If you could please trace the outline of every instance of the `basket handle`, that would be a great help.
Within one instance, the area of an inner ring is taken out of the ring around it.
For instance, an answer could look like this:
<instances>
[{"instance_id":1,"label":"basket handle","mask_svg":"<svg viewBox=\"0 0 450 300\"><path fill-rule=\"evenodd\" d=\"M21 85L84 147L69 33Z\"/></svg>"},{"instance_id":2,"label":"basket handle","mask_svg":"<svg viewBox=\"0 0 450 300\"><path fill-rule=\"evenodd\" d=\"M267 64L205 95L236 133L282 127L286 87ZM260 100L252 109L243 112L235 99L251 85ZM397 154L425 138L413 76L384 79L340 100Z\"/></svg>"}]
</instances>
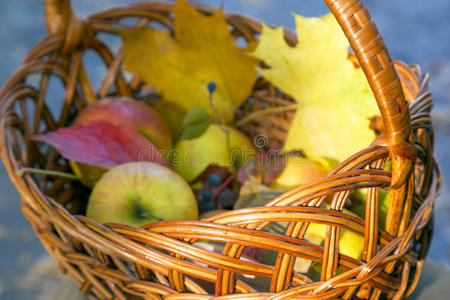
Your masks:
<instances>
[{"instance_id":1,"label":"basket handle","mask_svg":"<svg viewBox=\"0 0 450 300\"><path fill-rule=\"evenodd\" d=\"M64 36L67 27L72 13L70 2L70 0L44 0L45 16L45 21L48 32L53 35L57 35Z\"/></svg>"},{"instance_id":2,"label":"basket handle","mask_svg":"<svg viewBox=\"0 0 450 300\"><path fill-rule=\"evenodd\" d=\"M375 144L387 146L392 156L392 179L390 188L395 191L393 197L401 203L404 197L402 190L413 167L413 162L416 153L415 149L409 141L411 130L411 119L408 105L405 99L399 77L382 38L372 18L361 0L324 0L343 30L363 70L375 97L382 116L384 129L382 135L376 140ZM388 220L389 226L397 222Z\"/></svg>"},{"instance_id":3,"label":"basket handle","mask_svg":"<svg viewBox=\"0 0 450 300\"><path fill-rule=\"evenodd\" d=\"M380 34L373 20L361 0L324 0L339 23L351 45L366 76L375 97L383 119L384 133L376 142L390 147L391 153L410 158L414 157L415 151L408 141L411 129L409 108L404 96L401 83L387 49Z\"/></svg>"},{"instance_id":4,"label":"basket handle","mask_svg":"<svg viewBox=\"0 0 450 300\"><path fill-rule=\"evenodd\" d=\"M351 45L366 76L375 97L383 119L384 131L381 137L376 140L376 144L387 146L397 161L402 161L402 166L398 168L401 172L393 169L393 186L397 187L404 182L408 168L404 168L405 158L412 159L415 155L414 147L408 142L411 129L409 109L404 96L400 81L388 52L375 24L361 0L324 0L339 23ZM69 0L45 0L45 18L47 27L50 34L59 35L64 35L72 14ZM397 167L395 162L393 168Z\"/></svg>"}]
</instances>

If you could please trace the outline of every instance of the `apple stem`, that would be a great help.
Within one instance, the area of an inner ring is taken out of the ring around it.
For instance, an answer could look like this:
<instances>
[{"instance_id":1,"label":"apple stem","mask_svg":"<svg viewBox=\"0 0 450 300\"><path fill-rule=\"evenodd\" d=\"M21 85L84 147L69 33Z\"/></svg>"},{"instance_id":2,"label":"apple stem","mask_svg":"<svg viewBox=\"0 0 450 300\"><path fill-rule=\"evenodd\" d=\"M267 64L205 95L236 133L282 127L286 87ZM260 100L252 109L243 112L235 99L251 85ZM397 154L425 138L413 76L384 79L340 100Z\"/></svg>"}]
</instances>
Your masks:
<instances>
[{"instance_id":1,"label":"apple stem","mask_svg":"<svg viewBox=\"0 0 450 300\"><path fill-rule=\"evenodd\" d=\"M139 217L147 219L152 218L156 219L158 221L164 221L164 219L162 218L149 213L143 213L139 215Z\"/></svg>"},{"instance_id":2,"label":"apple stem","mask_svg":"<svg viewBox=\"0 0 450 300\"><path fill-rule=\"evenodd\" d=\"M70 179L73 180L81 181L81 178L80 178L75 175L67 173L56 171L47 170L31 168L21 168L16 172L16 176L21 177L28 173L37 174L47 175L52 176Z\"/></svg>"},{"instance_id":3,"label":"apple stem","mask_svg":"<svg viewBox=\"0 0 450 300\"><path fill-rule=\"evenodd\" d=\"M160 217L153 215L149 214L149 217L153 217L154 218L158 220L156 221L164 221L164 219Z\"/></svg>"},{"instance_id":4,"label":"apple stem","mask_svg":"<svg viewBox=\"0 0 450 300\"><path fill-rule=\"evenodd\" d=\"M295 110L297 109L297 104L290 104L292 105L288 105L279 107L272 107L253 112L235 123L235 127L240 127L249 122L259 117L267 114L278 113Z\"/></svg>"}]
</instances>

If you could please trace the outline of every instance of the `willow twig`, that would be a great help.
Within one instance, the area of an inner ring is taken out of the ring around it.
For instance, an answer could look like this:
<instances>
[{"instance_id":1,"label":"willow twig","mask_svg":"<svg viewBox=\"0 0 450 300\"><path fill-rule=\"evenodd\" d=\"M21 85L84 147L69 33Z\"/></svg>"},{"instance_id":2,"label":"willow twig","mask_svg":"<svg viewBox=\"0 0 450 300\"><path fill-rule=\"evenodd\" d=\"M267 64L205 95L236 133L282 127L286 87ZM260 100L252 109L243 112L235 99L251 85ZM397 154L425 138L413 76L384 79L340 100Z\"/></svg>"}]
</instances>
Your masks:
<instances>
[{"instance_id":1,"label":"willow twig","mask_svg":"<svg viewBox=\"0 0 450 300\"><path fill-rule=\"evenodd\" d=\"M292 104L288 105L279 107L272 107L257 111L254 112L248 115L242 119L236 122L235 125L236 127L240 127L249 122L261 116L274 113L280 113L282 112L296 110L297 108L297 104Z\"/></svg>"},{"instance_id":2,"label":"willow twig","mask_svg":"<svg viewBox=\"0 0 450 300\"><path fill-rule=\"evenodd\" d=\"M27 173L39 174L51 176L60 177L69 179L74 180L81 181L81 178L80 178L75 175L67 173L56 171L47 170L31 168L22 168L16 172L16 176L21 177L25 175Z\"/></svg>"},{"instance_id":3,"label":"willow twig","mask_svg":"<svg viewBox=\"0 0 450 300\"><path fill-rule=\"evenodd\" d=\"M221 124L219 125L213 117L212 120L214 121L225 134L226 138L226 143L228 152L231 153L231 147L229 134L229 130L226 126L226 123L224 118L220 112L218 111L214 105L213 100L213 94L216 89L216 85L213 81L208 84L207 88L209 92L209 102L211 110L213 111L220 120Z\"/></svg>"}]
</instances>

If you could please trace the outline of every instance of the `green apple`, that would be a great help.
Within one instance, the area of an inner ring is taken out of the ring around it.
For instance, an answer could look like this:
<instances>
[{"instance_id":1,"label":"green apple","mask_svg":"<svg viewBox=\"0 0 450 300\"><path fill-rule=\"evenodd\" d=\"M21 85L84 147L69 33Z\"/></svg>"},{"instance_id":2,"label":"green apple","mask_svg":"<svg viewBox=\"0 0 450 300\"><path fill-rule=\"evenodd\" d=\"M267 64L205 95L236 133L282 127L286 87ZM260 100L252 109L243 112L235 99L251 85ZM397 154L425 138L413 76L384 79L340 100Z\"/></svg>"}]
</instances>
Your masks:
<instances>
[{"instance_id":1,"label":"green apple","mask_svg":"<svg viewBox=\"0 0 450 300\"><path fill-rule=\"evenodd\" d=\"M302 157L294 155L286 155L286 164L284 169L271 185L271 188L286 191L290 190L296 187L317 179L318 179L327 175L327 170L321 163Z\"/></svg>"},{"instance_id":2,"label":"green apple","mask_svg":"<svg viewBox=\"0 0 450 300\"><path fill-rule=\"evenodd\" d=\"M168 126L155 110L143 103L127 97L116 97L112 98L105 98L91 104L81 111L74 124L82 124L86 125L94 121L106 121L121 126L127 127L136 131L145 137L160 150L165 158L172 146L172 138Z\"/></svg>"},{"instance_id":3,"label":"green apple","mask_svg":"<svg viewBox=\"0 0 450 300\"><path fill-rule=\"evenodd\" d=\"M354 232L341 229L339 237L339 251L340 253L356 259L361 259L364 245L364 237ZM304 239L319 246L323 244L326 236L327 225L315 223L310 223L306 233ZM299 257L297 257L294 266L294 271L300 273L310 275L311 272L318 272L320 275L320 269L311 268L313 267L317 268L318 264L314 264L312 260ZM277 252L265 251L263 257L262 263L269 265L274 265L277 257ZM287 228L288 223L280 222L276 223L281 230L281 232L274 227L268 228L269 232L275 233L283 235ZM343 210L347 213L353 214L348 211ZM270 224L274 226L274 223Z\"/></svg>"},{"instance_id":4,"label":"green apple","mask_svg":"<svg viewBox=\"0 0 450 300\"><path fill-rule=\"evenodd\" d=\"M251 176L241 188L239 199L235 203L234 209L239 209L258 206L262 207L277 196L281 192L257 183ZM339 243L339 251L343 254L357 259L361 259L364 243L364 237L354 232L342 229L344 230L340 230ZM326 237L327 225L316 223L310 223L306 232L304 239L316 245L322 245ZM287 231L288 222L273 222L265 229L269 232L282 235ZM307 273L312 264L312 261L304 258L297 258L294 267L294 271L301 273ZM266 251L263 257L263 264L274 265L277 256L275 252L270 251ZM344 208L344 212L353 215L353 213Z\"/></svg>"},{"instance_id":5,"label":"green apple","mask_svg":"<svg viewBox=\"0 0 450 300\"><path fill-rule=\"evenodd\" d=\"M364 236L362 236L349 230L341 229L339 237L339 251L340 253L351 257L357 259L361 259L364 245ZM308 240L312 243L319 245L325 240L327 228L327 225L323 224L315 223L310 223L304 238ZM355 214L344 208L343 212L351 215L356 216Z\"/></svg>"},{"instance_id":6,"label":"green apple","mask_svg":"<svg viewBox=\"0 0 450 300\"><path fill-rule=\"evenodd\" d=\"M390 202L390 190L379 189L378 198L378 224L380 229L384 230L386 226L386 220L389 208ZM350 197L354 203L352 207L351 206L352 211L365 220L367 196L368 189L359 189L351 192ZM384 170L388 171L392 171L392 165L391 161L387 161Z\"/></svg>"},{"instance_id":7,"label":"green apple","mask_svg":"<svg viewBox=\"0 0 450 300\"><path fill-rule=\"evenodd\" d=\"M340 253L356 259L361 259L364 245L364 237L347 230L340 230L339 241L339 251ZM306 233L304 239L316 245L322 245L326 237L327 225L315 223L310 223ZM301 257L297 257L294 266L294 271L300 273L306 274L311 270L311 266L313 266L313 261ZM288 224L285 222L280 222L276 223L272 223L267 229L270 232L283 235L287 228ZM274 265L277 257L276 252L265 252L262 262L269 265Z\"/></svg>"},{"instance_id":8,"label":"green apple","mask_svg":"<svg viewBox=\"0 0 450 300\"><path fill-rule=\"evenodd\" d=\"M380 189L378 196L378 223L381 230L385 230L386 220L390 203L390 193L388 190L384 190ZM352 209L352 211L365 220L366 207L367 197L367 189L354 190L350 195L351 199L357 203Z\"/></svg>"},{"instance_id":9,"label":"green apple","mask_svg":"<svg viewBox=\"0 0 450 300\"><path fill-rule=\"evenodd\" d=\"M254 156L257 152L257 151L251 139L247 136L238 130L233 128L229 128L229 137L231 153L230 154L233 164L236 169L237 170L244 165L250 162L250 161Z\"/></svg>"},{"instance_id":10,"label":"green apple","mask_svg":"<svg viewBox=\"0 0 450 300\"><path fill-rule=\"evenodd\" d=\"M346 255L355 259L361 260L364 246L364 236L362 236L349 230L341 229L339 236L339 253ZM315 280L320 280L321 264L317 263L301 258L297 258L294 268L294 270L307 274L311 278L318 278ZM315 223L310 223L304 238L312 243L319 245L323 244L326 236L327 225ZM355 214L346 209L342 210L348 214L355 216ZM338 269L336 274L341 274L344 270Z\"/></svg>"},{"instance_id":11,"label":"green apple","mask_svg":"<svg viewBox=\"0 0 450 300\"><path fill-rule=\"evenodd\" d=\"M139 226L159 220L173 220L198 219L198 208L196 199L190 187L179 175L167 168L155 163L139 162L133 162L116 166L104 174L95 186L90 196L87 208L86 216L100 223L113 222L135 226Z\"/></svg>"},{"instance_id":12,"label":"green apple","mask_svg":"<svg viewBox=\"0 0 450 300\"><path fill-rule=\"evenodd\" d=\"M170 156L169 160L174 170L183 177L186 181L190 182L197 178L209 165L217 165L230 168L230 170L234 170L250 160L255 155L256 150L249 138L242 133L235 129L227 126L223 126L215 124L210 124L206 130L201 136L191 139L183 139L176 144ZM229 145L228 145L226 132L228 132L229 138Z\"/></svg>"}]
</instances>

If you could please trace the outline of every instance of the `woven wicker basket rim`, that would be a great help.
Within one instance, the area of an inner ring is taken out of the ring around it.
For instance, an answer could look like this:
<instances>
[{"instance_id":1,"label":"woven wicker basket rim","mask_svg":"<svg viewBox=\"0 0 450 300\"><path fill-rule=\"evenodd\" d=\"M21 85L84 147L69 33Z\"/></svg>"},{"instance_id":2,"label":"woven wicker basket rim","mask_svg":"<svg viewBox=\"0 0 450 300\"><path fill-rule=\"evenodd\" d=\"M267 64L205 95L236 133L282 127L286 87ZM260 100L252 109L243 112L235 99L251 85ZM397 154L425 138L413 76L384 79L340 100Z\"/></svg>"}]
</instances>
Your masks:
<instances>
[{"instance_id":1,"label":"woven wicker basket rim","mask_svg":"<svg viewBox=\"0 0 450 300\"><path fill-rule=\"evenodd\" d=\"M412 133L428 139L416 143L417 157L428 168L421 191L414 195L421 202L414 216L397 219L396 229L401 228L402 220L408 219L398 236L375 230L380 247L365 264L343 255L337 260L332 258L324 260L323 252L333 253L330 244L334 242L327 236L328 247L320 248L289 236L283 237L255 230L274 220L286 220L300 227L300 220L323 213L317 220L331 225L330 230L340 227L362 233L369 228L365 222L342 213L313 207L296 206L288 207L267 207L235 211L213 217L206 221L157 222L142 229L121 225L100 225L82 216L73 216L62 205L45 195L32 176L16 177L15 173L22 167L22 153L12 132L22 121L12 111L12 103L22 97L38 98L39 91L32 89L21 83L30 74L36 73L59 76L69 86L73 76L58 63L47 62L43 59L59 50L67 51L80 41L73 37L78 34L84 37L85 31L76 32L86 26L93 30L104 30L108 26L106 20L113 14L152 11L168 11L171 6L167 4L141 3L96 14L83 22L74 19L62 36L50 35L30 51L22 64L0 91L1 135L1 154L11 178L20 192L23 200L23 212L48 250L83 290L99 298L111 298L125 292L138 295L173 295L173 299L206 299L210 296L194 295L194 291L203 291L191 278L196 277L215 282L218 296L236 292L249 292L245 295L234 295L240 299L264 299L275 296L282 300L309 293L312 299L355 295L358 285L369 282L374 295L389 291L388 295L399 297L409 294L415 288L424 258L411 250L415 237L426 230L430 223L434 198L440 191L441 176L439 168L432 154L432 127L429 115L431 96L427 90L428 76L422 74L420 68L395 62L399 75L393 83L379 82L380 87L395 86L401 90L386 103L395 98L393 110L398 109L400 119L411 122ZM412 201L414 175L401 178L412 165L400 154L409 142L406 138L396 145L391 138L384 144L374 145L352 156L325 178L280 197L273 205L303 205L314 199L313 189L329 184L336 193L343 184L346 188L357 183L356 176L366 176L375 180L371 184L374 190L388 185L392 180L391 176L360 169L366 162L387 159L390 152L392 160L398 159L398 173L392 177L400 178L400 194L408 194L399 198L404 202ZM315 283L299 274L293 274L291 283L303 285L277 290L276 284L289 276L288 269L278 265L268 268L240 260L242 245L282 251L286 258L304 250L301 256L317 259L348 271ZM342 25L353 17L359 20L371 20L360 1L328 1ZM271 293L257 293L239 279L233 287L234 272L273 278ZM223 255L205 252L187 244L200 237L220 240L228 237L228 252ZM258 23L242 16L227 14L228 21L248 25L249 30L258 31ZM121 259L129 259L141 280L132 280ZM389 65L390 59L381 40L375 35L376 42L381 44L384 58L376 57L380 65ZM217 267L216 273L187 261L183 257ZM145 267L153 271L159 283L145 281ZM161 247L173 255L169 255L143 247L142 243ZM397 102L398 97L403 97L403 90L410 103L409 107ZM393 276L394 266L403 265L402 274ZM349 17L344 15L343 9L359 8ZM121 288L105 288L99 279L108 284L117 285ZM210 7L200 5L208 14ZM402 127L400 135L410 131ZM357 58L364 55L355 50ZM347 32L348 37L358 33ZM108 268L107 264L114 264L114 268ZM393 62L390 70L395 73ZM44 111L43 118L50 114ZM172 287L164 286L164 281ZM73 25L75 33L70 31ZM426 237L424 243L427 249Z\"/></svg>"}]
</instances>

